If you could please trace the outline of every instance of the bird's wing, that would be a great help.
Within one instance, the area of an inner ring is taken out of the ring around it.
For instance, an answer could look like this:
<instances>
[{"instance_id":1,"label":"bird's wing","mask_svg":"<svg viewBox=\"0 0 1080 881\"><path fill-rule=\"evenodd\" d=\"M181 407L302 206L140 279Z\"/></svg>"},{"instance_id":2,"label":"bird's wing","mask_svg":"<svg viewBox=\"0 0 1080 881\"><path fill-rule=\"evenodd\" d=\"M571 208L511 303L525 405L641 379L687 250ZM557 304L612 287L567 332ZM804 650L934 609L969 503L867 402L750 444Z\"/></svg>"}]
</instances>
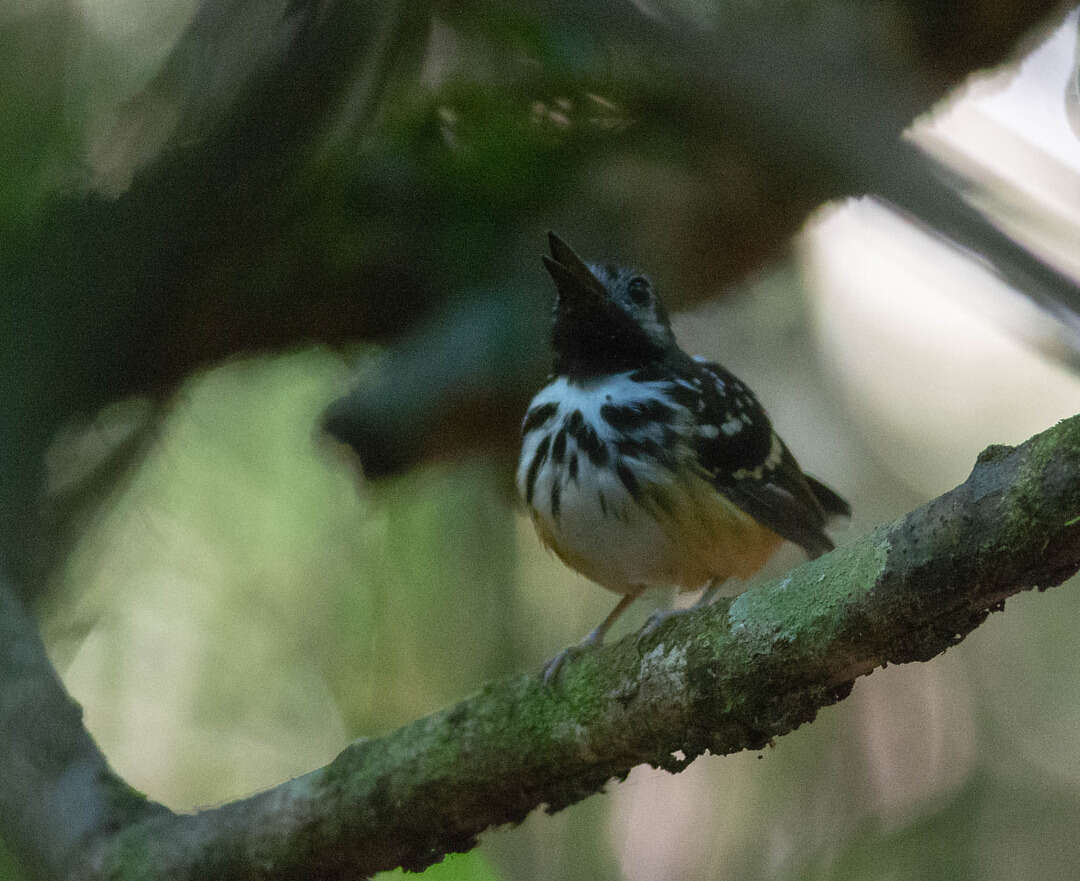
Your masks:
<instances>
[{"instance_id":1,"label":"bird's wing","mask_svg":"<svg viewBox=\"0 0 1080 881\"><path fill-rule=\"evenodd\" d=\"M686 390L685 401L692 406L696 422L695 450L697 461L707 480L740 508L780 536L801 546L813 558L835 547L824 531L827 515L821 499L813 490L794 457L773 429L767 414L748 387L720 365L695 360L684 366L679 382ZM847 504L829 489L827 498L829 509Z\"/></svg>"}]
</instances>

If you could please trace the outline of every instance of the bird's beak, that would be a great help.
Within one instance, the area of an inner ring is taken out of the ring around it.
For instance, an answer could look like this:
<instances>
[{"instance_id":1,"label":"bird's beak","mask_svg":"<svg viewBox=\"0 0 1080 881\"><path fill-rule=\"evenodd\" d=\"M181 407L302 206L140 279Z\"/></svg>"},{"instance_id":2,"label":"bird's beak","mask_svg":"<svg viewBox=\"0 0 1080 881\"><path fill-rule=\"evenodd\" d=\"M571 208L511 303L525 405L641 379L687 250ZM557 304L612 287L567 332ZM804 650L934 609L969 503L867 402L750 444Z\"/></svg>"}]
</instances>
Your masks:
<instances>
[{"instance_id":1,"label":"bird's beak","mask_svg":"<svg viewBox=\"0 0 1080 881\"><path fill-rule=\"evenodd\" d=\"M548 232L551 256L543 255L544 265L554 280L559 293L560 306L585 305L598 306L606 300L607 294L603 285L576 253L554 233Z\"/></svg>"}]
</instances>

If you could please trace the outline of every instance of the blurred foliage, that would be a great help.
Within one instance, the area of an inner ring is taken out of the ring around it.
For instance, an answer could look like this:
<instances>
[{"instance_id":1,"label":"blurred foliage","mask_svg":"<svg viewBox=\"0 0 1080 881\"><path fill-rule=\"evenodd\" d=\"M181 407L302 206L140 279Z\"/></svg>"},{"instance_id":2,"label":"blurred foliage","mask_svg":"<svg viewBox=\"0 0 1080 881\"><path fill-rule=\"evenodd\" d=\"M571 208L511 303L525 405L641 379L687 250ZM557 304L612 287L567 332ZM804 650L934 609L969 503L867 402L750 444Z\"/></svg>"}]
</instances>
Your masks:
<instances>
[{"instance_id":1,"label":"blurred foliage","mask_svg":"<svg viewBox=\"0 0 1080 881\"><path fill-rule=\"evenodd\" d=\"M10 502L0 513L0 544L28 593L38 594L74 531L42 531L36 521L41 451L65 422L133 394L163 400L191 373L239 352L359 339L402 340L387 352L387 366L332 413L331 428L361 451L370 474L392 473L418 461L512 446L516 414L545 369L544 323L549 301L534 255L542 228L556 224L585 250L653 254L650 269L671 279L670 304L689 304L781 252L809 210L830 196L880 186L899 201L926 188L927 171L895 146L902 127L972 65L997 59L1054 5L1046 0L1003 14L998 4L969 1L961 14L896 0L884 11L849 2L666 3L654 17L632 4L532 2L430 4L209 0L195 6L187 23L171 3L117 7L106 0L44 1L4 12L9 110L0 121L11 162L3 226L11 230L0 263L8 294L0 308L12 344L0 352L0 395L12 417L0 426L0 490ZM483 311L496 349L454 346ZM401 395L387 376L424 376L423 388ZM941 43L937 28L973 37ZM128 40L117 22L135 15ZM449 354L432 370L431 349Z\"/></svg>"},{"instance_id":2,"label":"blurred foliage","mask_svg":"<svg viewBox=\"0 0 1080 881\"><path fill-rule=\"evenodd\" d=\"M2 840L0 840L0 877L6 881L22 881L26 876L15 861L14 857L7 850Z\"/></svg>"},{"instance_id":3,"label":"blurred foliage","mask_svg":"<svg viewBox=\"0 0 1080 881\"><path fill-rule=\"evenodd\" d=\"M0 82L5 83L0 98L0 189L0 228L5 236L13 235L38 208L55 182L51 179L73 155L79 135L64 114L64 89L59 77L26 77L26 70L48 70L48 56L72 29L71 15L58 5L42 14L0 19Z\"/></svg>"},{"instance_id":4,"label":"blurred foliage","mask_svg":"<svg viewBox=\"0 0 1080 881\"><path fill-rule=\"evenodd\" d=\"M493 871L485 859L475 851L467 854L450 855L440 863L433 866L421 874L428 881L498 881L502 876ZM382 873L375 876L376 881L405 881L418 875L398 870Z\"/></svg>"},{"instance_id":5,"label":"blurred foliage","mask_svg":"<svg viewBox=\"0 0 1080 881\"><path fill-rule=\"evenodd\" d=\"M411 474L358 495L351 473L326 448L313 445L315 416L345 374L340 360L326 352L306 352L282 359L238 362L193 381L183 388L138 474L91 529L67 565L68 589L55 594L45 619L47 638L71 677L87 676L113 700L148 675L162 695L159 708L187 718L219 747L198 761L221 765L213 775L177 772L182 786L167 801L189 805L218 800L222 781L232 778L240 791L268 784L330 758L344 738L376 733L404 723L487 678L509 672L507 649L513 638L514 525L493 472L478 465ZM159 635L154 670L128 654L146 626ZM122 715L94 720L99 738L126 737L132 720ZM272 734L276 713L294 720L278 750ZM261 671L290 671L252 692L248 683ZM432 640L430 634L441 629L448 634L482 633L484 638ZM225 748L239 730L252 740L247 747ZM131 761L139 762L144 746L133 741ZM251 744L262 739L269 754L251 753ZM123 747L109 753L125 772ZM387 689L392 682L411 683L410 688ZM286 762L284 767L267 766L271 758Z\"/></svg>"},{"instance_id":6,"label":"blurred foliage","mask_svg":"<svg viewBox=\"0 0 1080 881\"><path fill-rule=\"evenodd\" d=\"M1035 772L1015 780L1002 780L986 767L973 773L963 788L944 804L907 826L890 830L875 822L856 832L849 847L827 863L827 867L803 872L799 877L805 881L845 878L887 881L928 881L1020 877L1069 878L1075 871L1076 850L1075 831L1080 820L1080 800L1074 790L1064 788Z\"/></svg>"}]
</instances>

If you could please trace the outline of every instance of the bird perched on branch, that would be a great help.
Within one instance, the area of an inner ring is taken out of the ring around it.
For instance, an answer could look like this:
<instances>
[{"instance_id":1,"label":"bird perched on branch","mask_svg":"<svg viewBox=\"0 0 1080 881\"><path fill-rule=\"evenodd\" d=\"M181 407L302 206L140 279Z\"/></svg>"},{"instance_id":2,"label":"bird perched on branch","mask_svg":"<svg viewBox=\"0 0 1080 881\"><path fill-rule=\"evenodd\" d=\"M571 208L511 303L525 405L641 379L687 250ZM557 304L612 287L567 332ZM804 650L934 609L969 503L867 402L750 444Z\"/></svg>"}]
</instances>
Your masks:
<instances>
[{"instance_id":1,"label":"bird perched on branch","mask_svg":"<svg viewBox=\"0 0 1080 881\"><path fill-rule=\"evenodd\" d=\"M580 644L562 651L545 666L545 681L552 681L567 658L601 642L613 622L648 586L673 585L685 590L706 589L697 605L709 603L730 579L744 580L759 570L785 538L816 557L835 547L824 530L829 515L850 515L848 502L802 471L750 389L720 365L693 358L678 347L663 306L646 275L611 264L586 264L561 239L549 232L551 255L542 258L557 287L552 342L555 354L552 379L531 401L522 426L523 442L516 482L542 542L571 567L603 587L624 595L610 614ZM645 627L648 632L674 612L656 614Z\"/></svg>"}]
</instances>

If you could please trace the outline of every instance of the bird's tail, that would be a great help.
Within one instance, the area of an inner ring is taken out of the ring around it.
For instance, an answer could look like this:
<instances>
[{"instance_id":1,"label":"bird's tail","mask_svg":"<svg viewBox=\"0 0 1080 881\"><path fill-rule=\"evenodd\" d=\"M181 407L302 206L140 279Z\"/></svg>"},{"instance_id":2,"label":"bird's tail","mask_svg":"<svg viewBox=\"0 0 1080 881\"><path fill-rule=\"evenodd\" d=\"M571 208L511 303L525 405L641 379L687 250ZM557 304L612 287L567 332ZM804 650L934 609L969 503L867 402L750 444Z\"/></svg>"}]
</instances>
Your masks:
<instances>
[{"instance_id":1,"label":"bird's tail","mask_svg":"<svg viewBox=\"0 0 1080 881\"><path fill-rule=\"evenodd\" d=\"M848 502L831 489L813 477L804 474L807 484L823 510L830 519L840 517L847 518L851 516L851 508Z\"/></svg>"}]
</instances>

